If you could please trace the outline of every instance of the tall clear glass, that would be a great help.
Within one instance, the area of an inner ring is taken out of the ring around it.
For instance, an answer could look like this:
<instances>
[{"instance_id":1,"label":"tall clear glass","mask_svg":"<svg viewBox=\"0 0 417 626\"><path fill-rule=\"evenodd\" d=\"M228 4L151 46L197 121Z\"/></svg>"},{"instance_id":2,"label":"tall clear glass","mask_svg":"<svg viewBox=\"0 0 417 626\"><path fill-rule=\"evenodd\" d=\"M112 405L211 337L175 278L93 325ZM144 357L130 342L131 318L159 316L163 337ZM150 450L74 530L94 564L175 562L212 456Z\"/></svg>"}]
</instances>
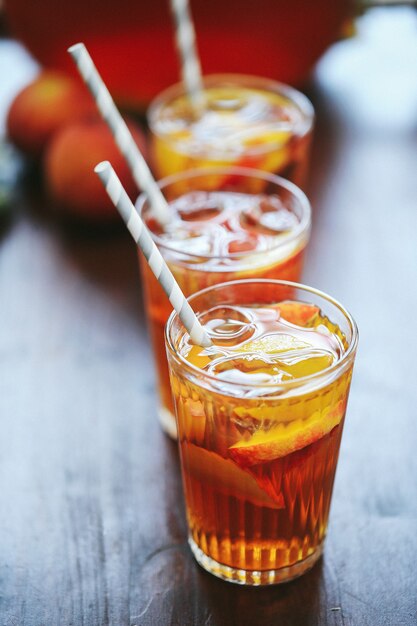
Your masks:
<instances>
[{"instance_id":1,"label":"tall clear glass","mask_svg":"<svg viewBox=\"0 0 417 626\"><path fill-rule=\"evenodd\" d=\"M171 315L166 328L166 343L177 422L190 545L196 559L206 570L223 579L249 585L261 585L283 582L299 576L312 567L321 554L327 530L330 504L358 338L356 323L344 307L327 295L309 287L283 281L261 280L243 280L210 287L188 299L197 315L219 306L275 306L290 301L297 303L319 310L329 332L338 332L343 339L344 349L339 360L327 367L310 375L277 383L238 383L198 368L185 357L182 348L185 331L176 314ZM318 332L324 332L322 322Z\"/></svg>"},{"instance_id":2,"label":"tall clear glass","mask_svg":"<svg viewBox=\"0 0 417 626\"><path fill-rule=\"evenodd\" d=\"M159 184L166 199L172 201L192 191L210 191L219 189L253 195L261 193L270 198L274 198L294 216L296 221L295 227L277 236L275 246L267 251L253 251L229 253L225 256L214 256L196 251L192 254L185 251L181 242L173 244L160 237L154 227L156 223L150 219L152 212L145 195L140 196L136 207L149 227L154 240L184 293L188 296L210 285L241 278L278 278L295 281L300 280L305 248L309 239L311 219L311 210L309 202L303 192L291 183L274 175L243 168L206 168L181 173L163 180ZM159 415L162 427L171 436L175 438L176 430L164 343L164 327L172 308L161 287L140 253L146 309L157 370L159 391Z\"/></svg>"}]
</instances>

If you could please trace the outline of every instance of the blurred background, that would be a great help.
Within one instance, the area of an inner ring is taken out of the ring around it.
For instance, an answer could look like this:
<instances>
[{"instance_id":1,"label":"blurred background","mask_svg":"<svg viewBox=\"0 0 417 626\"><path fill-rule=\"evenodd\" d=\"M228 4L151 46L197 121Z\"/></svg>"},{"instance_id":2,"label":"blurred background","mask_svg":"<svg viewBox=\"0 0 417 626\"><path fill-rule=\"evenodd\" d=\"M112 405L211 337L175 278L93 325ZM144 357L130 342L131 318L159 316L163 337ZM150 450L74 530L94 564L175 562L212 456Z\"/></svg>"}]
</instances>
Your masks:
<instances>
[{"instance_id":1,"label":"blurred background","mask_svg":"<svg viewBox=\"0 0 417 626\"><path fill-rule=\"evenodd\" d=\"M101 124L67 54L66 47L83 39L146 154L147 134L144 112L151 96L179 79L179 70L167 0L137 1L0 0L0 413L2 429L0 440L0 531L5 540L0 547L1 592L8 624L39 624L78 623L82 613L88 624L129 623L123 612L129 604L132 616L160 606L164 597L172 612L200 592L199 580L186 552L173 552L184 566L176 580L176 570L163 567L154 578L139 566L148 550L186 541L175 449L160 431L155 415L154 385L135 248L91 171L102 158L111 159L133 199L137 192L107 130ZM417 16L415 3L344 0L191 0L203 72L235 71L268 76L296 86L311 98L317 115L308 193L313 206L313 227L303 281L333 295L351 310L360 328L360 342L337 478L325 563L305 579L264 602L264 611L306 611L299 624L415 624L415 526L417 517L416 380L414 317L417 306ZM346 622L314 620L319 602L348 607ZM194 607L210 605L213 589L208 582ZM152 603L160 579L170 591ZM235 597L235 609L243 608L250 614L252 603ZM27 615L22 597L27 598L33 621Z\"/></svg>"},{"instance_id":2,"label":"blurred background","mask_svg":"<svg viewBox=\"0 0 417 626\"><path fill-rule=\"evenodd\" d=\"M66 51L68 46L78 41L84 41L115 100L128 117L140 147L146 151L144 114L151 99L164 88L178 81L179 69L168 2L160 0L150 3L121 0L117 5L93 0L87 3L47 0L31 3L20 0L2 0L0 7L1 46L0 51L0 134L9 140L1 142L2 213L6 213L7 196L19 170L13 146L34 165L45 184L48 199L61 214L94 221L96 225L118 219L97 180L90 176L91 166L106 155L114 159L124 182L132 196L136 193L133 182L103 123L82 126L84 121L99 116ZM204 73L235 72L270 77L311 92L322 67L329 68L340 50L356 49L357 64L363 62L367 67L365 84L358 84L355 93L350 96L360 98L361 90L369 91L378 82L378 76L384 71L387 86L386 93L375 93L375 123L400 118L407 99L400 96L402 89L413 89L412 75L414 68L411 60L415 50L412 32L415 27L416 12L414 2L385 2L381 0L292 0L265 0L259 5L251 0L223 3L194 0L192 7L198 39L198 46ZM342 98L344 77L340 74L336 90ZM393 115L384 116L392 104ZM395 93L401 102L394 103Z\"/></svg>"}]
</instances>

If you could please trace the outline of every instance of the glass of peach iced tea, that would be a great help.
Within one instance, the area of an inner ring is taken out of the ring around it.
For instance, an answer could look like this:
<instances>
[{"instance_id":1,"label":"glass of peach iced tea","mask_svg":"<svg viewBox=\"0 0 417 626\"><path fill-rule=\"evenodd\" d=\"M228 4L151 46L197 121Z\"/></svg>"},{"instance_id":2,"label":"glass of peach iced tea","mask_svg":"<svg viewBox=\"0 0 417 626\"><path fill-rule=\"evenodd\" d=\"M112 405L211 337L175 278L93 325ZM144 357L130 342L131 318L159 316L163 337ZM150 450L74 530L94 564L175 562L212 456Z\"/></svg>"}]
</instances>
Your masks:
<instances>
[{"instance_id":1,"label":"glass of peach iced tea","mask_svg":"<svg viewBox=\"0 0 417 626\"><path fill-rule=\"evenodd\" d=\"M310 231L310 205L305 195L295 185L274 175L243 168L206 168L181 173L160 181L160 187L169 204L170 217L163 227L155 218L145 196L139 198L137 207L184 294L188 296L204 288L218 283L241 278L278 278L296 281L300 279L303 258ZM162 426L169 435L176 437L176 431L164 341L164 327L171 311L171 306L149 267L140 254L148 320L157 368L160 406L159 411Z\"/></svg>"},{"instance_id":2,"label":"glass of peach iced tea","mask_svg":"<svg viewBox=\"0 0 417 626\"><path fill-rule=\"evenodd\" d=\"M242 280L211 287L191 297L190 303L213 341L213 347L203 348L192 344L176 313L171 315L166 328L166 342L175 408L191 549L202 567L222 579L249 585L262 585L288 581L306 572L321 555L326 534L331 497L358 337L355 322L342 306L326 295L309 287L283 281L263 280Z\"/></svg>"},{"instance_id":3,"label":"glass of peach iced tea","mask_svg":"<svg viewBox=\"0 0 417 626\"><path fill-rule=\"evenodd\" d=\"M225 75L205 76L201 101L198 107L191 101L182 84L178 84L169 88L156 97L148 110L148 120L152 135L152 161L157 177L161 178L179 171L212 165L251 167L280 175L301 187L305 184L314 116L313 106L303 94L288 86L263 78L241 75Z\"/></svg>"}]
</instances>

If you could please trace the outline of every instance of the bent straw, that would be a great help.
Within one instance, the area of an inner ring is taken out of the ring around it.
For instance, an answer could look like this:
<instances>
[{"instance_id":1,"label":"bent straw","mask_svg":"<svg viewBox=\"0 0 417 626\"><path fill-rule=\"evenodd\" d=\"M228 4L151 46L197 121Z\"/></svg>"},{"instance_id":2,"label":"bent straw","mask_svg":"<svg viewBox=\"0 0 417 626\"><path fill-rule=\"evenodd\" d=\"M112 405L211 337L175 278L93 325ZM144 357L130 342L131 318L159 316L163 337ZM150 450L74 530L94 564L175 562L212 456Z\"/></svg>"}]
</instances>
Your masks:
<instances>
[{"instance_id":1,"label":"bent straw","mask_svg":"<svg viewBox=\"0 0 417 626\"><path fill-rule=\"evenodd\" d=\"M165 224L169 219L169 211L167 203L161 191L153 178L148 166L129 130L126 123L117 108L106 86L100 76L89 53L83 43L78 43L67 49L74 61L83 79L90 91L103 118L108 125L119 148L128 163L133 177L139 189L145 192L149 199L156 219L161 224Z\"/></svg>"},{"instance_id":2,"label":"bent straw","mask_svg":"<svg viewBox=\"0 0 417 626\"><path fill-rule=\"evenodd\" d=\"M212 345L210 338L200 323L159 251L121 183L110 162L105 161L98 164L94 170L101 180L109 196L125 222L136 243L143 253L152 271L162 287L189 334L192 342L197 345L207 347Z\"/></svg>"},{"instance_id":3,"label":"bent straw","mask_svg":"<svg viewBox=\"0 0 417 626\"><path fill-rule=\"evenodd\" d=\"M194 106L201 106L202 100L203 84L201 66L196 47L196 40L194 27L190 12L188 0L171 0L171 9L174 18L176 30L176 41L181 61L182 76L185 87Z\"/></svg>"}]
</instances>

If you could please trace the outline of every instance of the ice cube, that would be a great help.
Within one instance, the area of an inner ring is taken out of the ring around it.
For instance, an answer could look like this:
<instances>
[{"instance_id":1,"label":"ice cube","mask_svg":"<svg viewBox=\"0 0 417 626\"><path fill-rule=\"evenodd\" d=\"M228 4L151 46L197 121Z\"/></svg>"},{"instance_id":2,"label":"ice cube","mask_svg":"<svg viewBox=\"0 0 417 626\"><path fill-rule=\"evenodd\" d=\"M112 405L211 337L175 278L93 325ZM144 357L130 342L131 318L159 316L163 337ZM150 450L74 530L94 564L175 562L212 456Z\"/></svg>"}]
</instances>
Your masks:
<instances>
[{"instance_id":1,"label":"ice cube","mask_svg":"<svg viewBox=\"0 0 417 626\"><path fill-rule=\"evenodd\" d=\"M195 255L199 257L203 257L212 253L212 242L210 237L206 234L200 233L196 231L176 231L174 236L166 240L176 245L184 253Z\"/></svg>"},{"instance_id":2,"label":"ice cube","mask_svg":"<svg viewBox=\"0 0 417 626\"><path fill-rule=\"evenodd\" d=\"M228 242L228 252L232 254L253 251L257 249L259 240L258 237L250 233L244 233L244 234Z\"/></svg>"},{"instance_id":3,"label":"ice cube","mask_svg":"<svg viewBox=\"0 0 417 626\"><path fill-rule=\"evenodd\" d=\"M210 373L215 375L226 381L237 383L247 384L278 383L293 378L284 370L280 369L279 364L279 360L273 357L272 358L262 357L256 354L245 354L226 357L222 357L212 362L208 369Z\"/></svg>"},{"instance_id":4,"label":"ice cube","mask_svg":"<svg viewBox=\"0 0 417 626\"><path fill-rule=\"evenodd\" d=\"M289 231L293 229L297 226L298 221L295 215L286 209L283 208L278 211L265 212L260 216L259 225L266 231L270 231L273 233L280 233Z\"/></svg>"},{"instance_id":5,"label":"ice cube","mask_svg":"<svg viewBox=\"0 0 417 626\"><path fill-rule=\"evenodd\" d=\"M220 207L206 206L201 206L196 207L189 207L185 210L181 210L178 212L182 220L187 221L202 221L209 220L217 216L221 211Z\"/></svg>"},{"instance_id":6,"label":"ice cube","mask_svg":"<svg viewBox=\"0 0 417 626\"><path fill-rule=\"evenodd\" d=\"M224 208L217 194L205 192L190 192L177 199L173 205L177 213L183 221L203 221L210 220L218 216Z\"/></svg>"},{"instance_id":7,"label":"ice cube","mask_svg":"<svg viewBox=\"0 0 417 626\"><path fill-rule=\"evenodd\" d=\"M204 315L202 316L201 320L213 341L216 345L225 346L227 345L232 346L243 341L247 341L253 336L255 329L252 317L237 307L218 306L220 307L214 307Z\"/></svg>"},{"instance_id":8,"label":"ice cube","mask_svg":"<svg viewBox=\"0 0 417 626\"><path fill-rule=\"evenodd\" d=\"M292 335L285 333L274 332L276 333L266 334L258 338L238 346L236 351L250 353L258 353L270 355L303 348L307 348L311 345L303 341Z\"/></svg>"},{"instance_id":9,"label":"ice cube","mask_svg":"<svg viewBox=\"0 0 417 626\"><path fill-rule=\"evenodd\" d=\"M241 225L252 232L255 231L260 234L274 235L292 230L298 223L297 216L286 208L277 196L254 196L256 202L242 211L241 220Z\"/></svg>"}]
</instances>

